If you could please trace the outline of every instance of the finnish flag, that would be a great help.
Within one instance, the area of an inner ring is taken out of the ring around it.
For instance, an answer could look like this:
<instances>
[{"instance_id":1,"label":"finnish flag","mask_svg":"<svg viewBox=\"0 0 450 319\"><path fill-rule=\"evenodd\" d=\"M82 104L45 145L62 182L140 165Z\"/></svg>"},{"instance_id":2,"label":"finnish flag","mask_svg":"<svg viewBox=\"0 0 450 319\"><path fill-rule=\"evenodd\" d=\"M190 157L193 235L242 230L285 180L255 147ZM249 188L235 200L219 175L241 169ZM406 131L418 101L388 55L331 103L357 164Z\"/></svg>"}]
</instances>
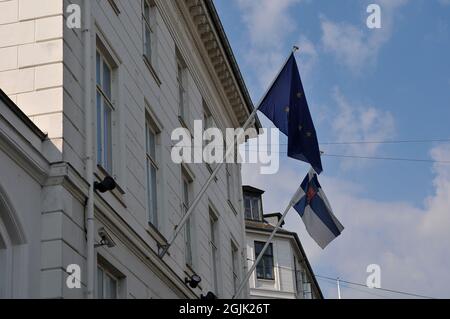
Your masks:
<instances>
[{"instance_id":1,"label":"finnish flag","mask_svg":"<svg viewBox=\"0 0 450 319\"><path fill-rule=\"evenodd\" d=\"M312 169L302 183L300 189L300 193L298 197L299 201L294 205L294 209L298 212L302 219L310 236L314 239L319 246L323 249L332 241L341 234L344 228L337 218L333 214L331 207L318 181L317 175Z\"/></svg>"}]
</instances>

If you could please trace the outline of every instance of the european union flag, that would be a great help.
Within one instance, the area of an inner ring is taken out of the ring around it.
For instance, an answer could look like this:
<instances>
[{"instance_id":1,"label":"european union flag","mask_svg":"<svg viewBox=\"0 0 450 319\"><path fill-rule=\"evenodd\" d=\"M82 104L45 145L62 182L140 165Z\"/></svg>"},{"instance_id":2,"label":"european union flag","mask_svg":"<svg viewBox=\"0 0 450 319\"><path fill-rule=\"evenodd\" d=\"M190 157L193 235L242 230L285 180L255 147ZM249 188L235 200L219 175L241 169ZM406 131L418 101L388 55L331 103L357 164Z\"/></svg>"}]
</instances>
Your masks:
<instances>
[{"instance_id":1,"label":"european union flag","mask_svg":"<svg viewBox=\"0 0 450 319\"><path fill-rule=\"evenodd\" d=\"M260 105L259 110L267 116L281 132L288 136L288 156L311 164L315 171L319 174L323 171L320 152L316 133L309 109L298 68L294 54L292 54L285 66L277 78Z\"/></svg>"}]
</instances>

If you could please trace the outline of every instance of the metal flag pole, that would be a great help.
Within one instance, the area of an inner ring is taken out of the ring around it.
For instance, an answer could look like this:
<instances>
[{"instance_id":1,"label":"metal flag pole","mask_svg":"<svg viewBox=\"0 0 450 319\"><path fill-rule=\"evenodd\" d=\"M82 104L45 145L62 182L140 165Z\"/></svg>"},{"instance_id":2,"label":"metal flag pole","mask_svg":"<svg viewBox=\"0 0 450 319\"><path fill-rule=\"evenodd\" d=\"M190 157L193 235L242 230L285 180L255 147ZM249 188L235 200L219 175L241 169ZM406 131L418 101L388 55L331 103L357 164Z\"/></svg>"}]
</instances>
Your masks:
<instances>
[{"instance_id":1,"label":"metal flag pole","mask_svg":"<svg viewBox=\"0 0 450 319\"><path fill-rule=\"evenodd\" d=\"M341 295L340 282L340 278L337 278L337 285L338 299L341 300Z\"/></svg>"},{"instance_id":2,"label":"metal flag pole","mask_svg":"<svg viewBox=\"0 0 450 319\"><path fill-rule=\"evenodd\" d=\"M192 204L182 218L179 223L175 227L173 234L166 245L162 246L159 255L160 258L163 258L167 253L170 248L188 220L191 214L192 214L199 203L202 197L211 183L213 181L228 157L234 150L235 144L241 140L249 126L252 124L256 116L257 112L268 93L289 60L291 54L295 52L300 49L296 46L294 46L292 52L286 60L277 75L269 86L261 99L258 104L254 109L245 123L242 130L235 139L232 147L228 147L222 161L218 164L210 176L197 195Z\"/></svg>"},{"instance_id":3,"label":"metal flag pole","mask_svg":"<svg viewBox=\"0 0 450 319\"><path fill-rule=\"evenodd\" d=\"M304 191L300 184L300 186L294 195L291 199L283 214L278 223L275 227L269 238L262 249L252 266L242 281L233 298L236 299L240 294L245 286L248 282L252 274L263 257L264 253L268 248L274 237L283 224L284 220L288 213L290 209L298 203L304 193Z\"/></svg>"}]
</instances>

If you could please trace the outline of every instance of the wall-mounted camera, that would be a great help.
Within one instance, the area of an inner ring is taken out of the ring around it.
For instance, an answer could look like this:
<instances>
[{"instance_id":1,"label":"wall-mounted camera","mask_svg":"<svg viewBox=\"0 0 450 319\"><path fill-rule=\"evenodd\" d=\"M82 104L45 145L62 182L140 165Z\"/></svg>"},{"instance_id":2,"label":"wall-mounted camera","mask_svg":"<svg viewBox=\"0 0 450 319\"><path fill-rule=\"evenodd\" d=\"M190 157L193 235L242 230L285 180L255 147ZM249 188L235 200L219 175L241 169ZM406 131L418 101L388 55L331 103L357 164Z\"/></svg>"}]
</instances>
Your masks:
<instances>
[{"instance_id":1,"label":"wall-mounted camera","mask_svg":"<svg viewBox=\"0 0 450 319\"><path fill-rule=\"evenodd\" d=\"M101 193L106 193L106 192L114 190L117 186L116 182L115 182L114 178L110 177L111 176L106 176L102 182L94 182L94 189L100 192Z\"/></svg>"},{"instance_id":2,"label":"wall-mounted camera","mask_svg":"<svg viewBox=\"0 0 450 319\"><path fill-rule=\"evenodd\" d=\"M106 246L109 248L112 248L116 246L116 244L113 240L112 238L104 228L103 227L98 230L98 234L100 237L101 238L100 243L95 245L96 248Z\"/></svg>"},{"instance_id":3,"label":"wall-mounted camera","mask_svg":"<svg viewBox=\"0 0 450 319\"><path fill-rule=\"evenodd\" d=\"M193 289L197 288L201 281L201 277L197 275L193 274L190 278L185 278L185 283L188 284Z\"/></svg>"}]
</instances>

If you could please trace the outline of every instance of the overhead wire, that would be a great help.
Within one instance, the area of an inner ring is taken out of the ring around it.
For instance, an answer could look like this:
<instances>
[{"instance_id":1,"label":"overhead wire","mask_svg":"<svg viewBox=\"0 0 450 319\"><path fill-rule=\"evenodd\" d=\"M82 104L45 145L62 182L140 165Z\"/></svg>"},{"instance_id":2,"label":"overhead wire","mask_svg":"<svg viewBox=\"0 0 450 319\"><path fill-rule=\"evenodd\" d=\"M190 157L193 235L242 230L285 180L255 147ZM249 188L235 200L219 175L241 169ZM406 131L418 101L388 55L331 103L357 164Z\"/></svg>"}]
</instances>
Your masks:
<instances>
[{"instance_id":1,"label":"overhead wire","mask_svg":"<svg viewBox=\"0 0 450 319\"><path fill-rule=\"evenodd\" d=\"M437 299L439 298L419 294L415 293L397 290L392 289L380 288L369 288L366 284L358 283L343 279L339 277L339 282L345 284L341 286L347 286L346 288L357 290L374 295L373 291L381 291L395 294L399 294L412 297L427 299ZM329 276L317 275L313 274L317 279L326 280L335 283L337 282L338 278L334 278ZM275 268L283 269L295 272L296 270L291 267L286 266L274 265ZM354 287L350 287L350 285L362 287L368 289L368 291L357 289ZM255 260L247 257L247 261L255 262ZM388 298L387 296L378 295L379 297ZM302 270L297 270L298 273Z\"/></svg>"},{"instance_id":2,"label":"overhead wire","mask_svg":"<svg viewBox=\"0 0 450 319\"><path fill-rule=\"evenodd\" d=\"M381 288L376 288L375 286L374 290L382 291L397 294L406 295L412 297L427 299L439 299L437 298L433 297L414 293L391 289ZM346 280L339 278L339 282L352 285L363 287L370 289L367 285ZM337 281L337 278L333 278L328 276L316 275L314 275L318 278L320 278L330 280Z\"/></svg>"}]
</instances>

